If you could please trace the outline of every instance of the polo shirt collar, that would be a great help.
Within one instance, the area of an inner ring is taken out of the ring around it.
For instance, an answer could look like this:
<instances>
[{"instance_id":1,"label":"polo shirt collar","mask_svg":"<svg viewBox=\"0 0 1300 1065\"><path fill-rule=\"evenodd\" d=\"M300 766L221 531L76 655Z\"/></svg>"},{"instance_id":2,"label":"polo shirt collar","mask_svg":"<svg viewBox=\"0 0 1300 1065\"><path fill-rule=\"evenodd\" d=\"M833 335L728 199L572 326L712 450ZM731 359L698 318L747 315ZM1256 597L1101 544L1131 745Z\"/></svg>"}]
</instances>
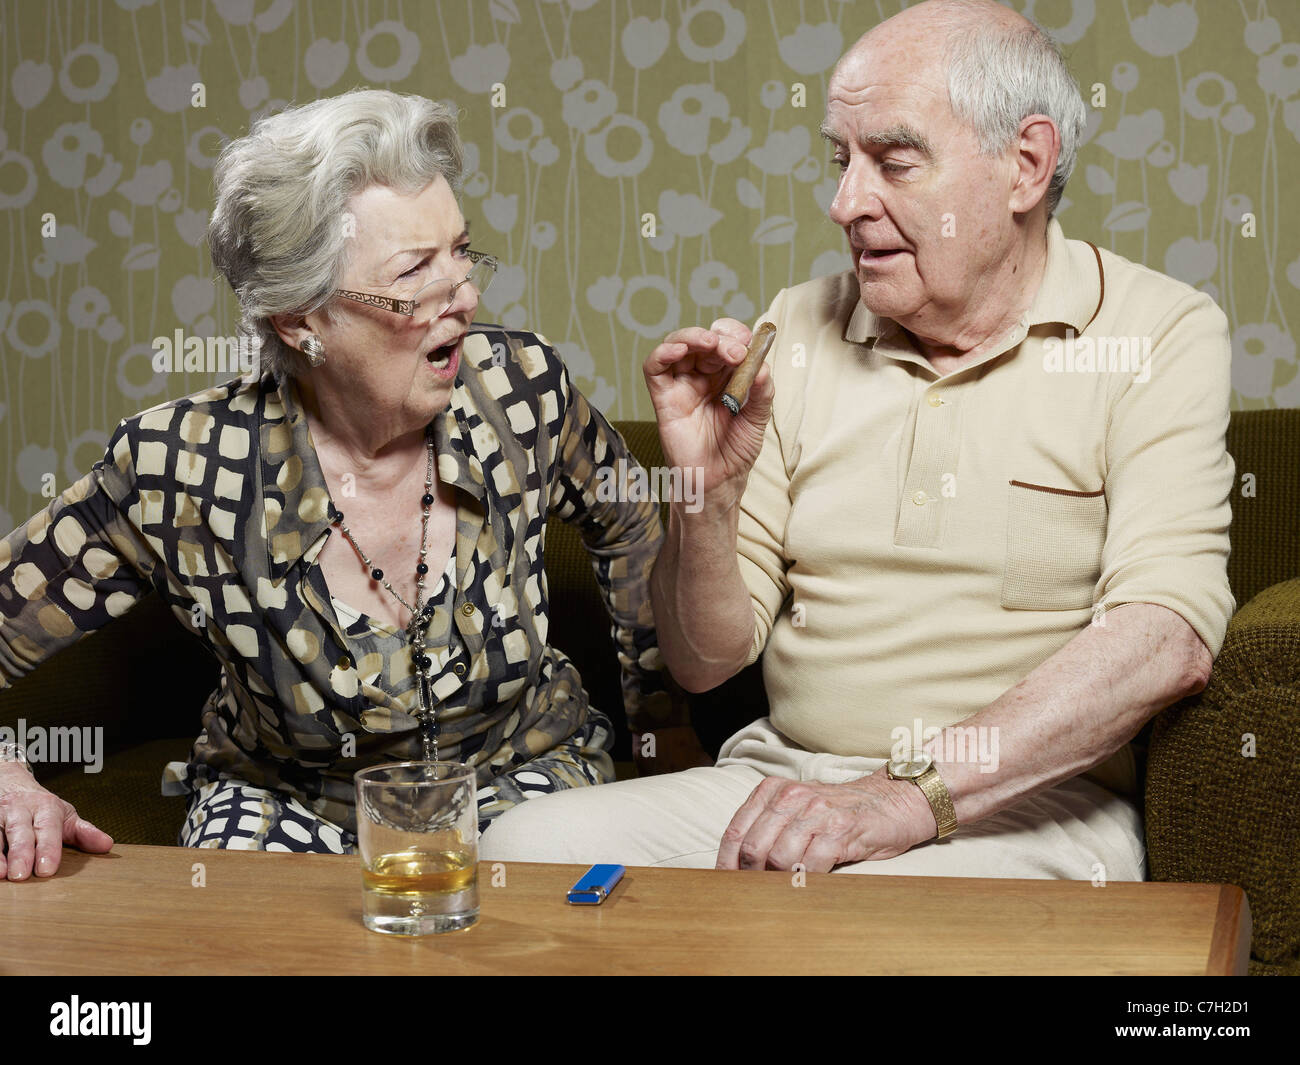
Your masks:
<instances>
[{"instance_id":1,"label":"polo shirt collar","mask_svg":"<svg viewBox=\"0 0 1300 1065\"><path fill-rule=\"evenodd\" d=\"M1099 252L1088 242L1067 240L1057 219L1053 218L1048 226L1048 254L1042 283L1024 320L1028 327L1052 323L1069 326L1079 335L1099 312L1104 289L1104 278Z\"/></svg>"}]
</instances>

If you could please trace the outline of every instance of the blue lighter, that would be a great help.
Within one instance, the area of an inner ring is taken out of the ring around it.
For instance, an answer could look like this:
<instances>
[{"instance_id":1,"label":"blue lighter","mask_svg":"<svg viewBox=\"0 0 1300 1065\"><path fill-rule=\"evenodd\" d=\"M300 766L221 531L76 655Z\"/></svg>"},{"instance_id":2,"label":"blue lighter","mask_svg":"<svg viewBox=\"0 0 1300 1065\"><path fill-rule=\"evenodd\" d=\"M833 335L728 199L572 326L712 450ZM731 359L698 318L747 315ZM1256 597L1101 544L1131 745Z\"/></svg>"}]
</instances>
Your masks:
<instances>
[{"instance_id":1,"label":"blue lighter","mask_svg":"<svg viewBox=\"0 0 1300 1065\"><path fill-rule=\"evenodd\" d=\"M625 870L622 865L610 864L598 864L593 866L567 891L567 900L569 904L580 905L599 905L604 901L624 875Z\"/></svg>"}]
</instances>

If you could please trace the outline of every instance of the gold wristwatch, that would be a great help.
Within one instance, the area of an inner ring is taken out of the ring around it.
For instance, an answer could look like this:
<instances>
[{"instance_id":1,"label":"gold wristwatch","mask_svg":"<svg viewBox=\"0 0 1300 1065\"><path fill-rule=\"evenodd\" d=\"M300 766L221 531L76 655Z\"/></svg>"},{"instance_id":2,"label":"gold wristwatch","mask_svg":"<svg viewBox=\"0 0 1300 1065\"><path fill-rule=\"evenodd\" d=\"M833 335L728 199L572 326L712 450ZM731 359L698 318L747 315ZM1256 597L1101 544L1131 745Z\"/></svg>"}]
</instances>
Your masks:
<instances>
[{"instance_id":1,"label":"gold wristwatch","mask_svg":"<svg viewBox=\"0 0 1300 1065\"><path fill-rule=\"evenodd\" d=\"M937 838L942 839L956 830L957 823L951 797L930 755L919 751L907 757L892 758L886 765L888 776L893 779L910 781L918 786L930 805L937 827Z\"/></svg>"}]
</instances>

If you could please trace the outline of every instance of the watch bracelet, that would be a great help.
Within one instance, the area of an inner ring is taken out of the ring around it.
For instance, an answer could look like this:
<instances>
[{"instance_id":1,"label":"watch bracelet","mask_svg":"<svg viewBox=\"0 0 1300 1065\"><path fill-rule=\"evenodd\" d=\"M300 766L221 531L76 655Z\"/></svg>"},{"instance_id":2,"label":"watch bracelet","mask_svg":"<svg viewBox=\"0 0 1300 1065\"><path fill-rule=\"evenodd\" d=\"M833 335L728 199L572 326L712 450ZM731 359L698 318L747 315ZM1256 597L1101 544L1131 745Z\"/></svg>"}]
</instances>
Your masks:
<instances>
[{"instance_id":1,"label":"watch bracelet","mask_svg":"<svg viewBox=\"0 0 1300 1065\"><path fill-rule=\"evenodd\" d=\"M957 826L954 807L948 790L936 768L932 765L928 771L914 781L923 792L931 808L937 827L937 839L942 839L954 832Z\"/></svg>"}]
</instances>

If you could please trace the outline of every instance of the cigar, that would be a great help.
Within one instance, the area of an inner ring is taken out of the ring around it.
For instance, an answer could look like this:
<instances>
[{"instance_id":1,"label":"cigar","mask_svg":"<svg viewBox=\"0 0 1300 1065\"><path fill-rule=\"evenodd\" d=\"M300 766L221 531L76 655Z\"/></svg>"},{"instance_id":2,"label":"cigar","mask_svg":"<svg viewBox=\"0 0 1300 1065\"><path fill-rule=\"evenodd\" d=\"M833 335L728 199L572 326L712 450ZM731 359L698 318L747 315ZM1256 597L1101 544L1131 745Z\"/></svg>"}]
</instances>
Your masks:
<instances>
[{"instance_id":1,"label":"cigar","mask_svg":"<svg viewBox=\"0 0 1300 1065\"><path fill-rule=\"evenodd\" d=\"M776 329L771 322L762 322L754 333L748 346L745 358L736 368L721 399L723 403L733 416L739 414L747 399L749 390L773 343Z\"/></svg>"}]
</instances>

